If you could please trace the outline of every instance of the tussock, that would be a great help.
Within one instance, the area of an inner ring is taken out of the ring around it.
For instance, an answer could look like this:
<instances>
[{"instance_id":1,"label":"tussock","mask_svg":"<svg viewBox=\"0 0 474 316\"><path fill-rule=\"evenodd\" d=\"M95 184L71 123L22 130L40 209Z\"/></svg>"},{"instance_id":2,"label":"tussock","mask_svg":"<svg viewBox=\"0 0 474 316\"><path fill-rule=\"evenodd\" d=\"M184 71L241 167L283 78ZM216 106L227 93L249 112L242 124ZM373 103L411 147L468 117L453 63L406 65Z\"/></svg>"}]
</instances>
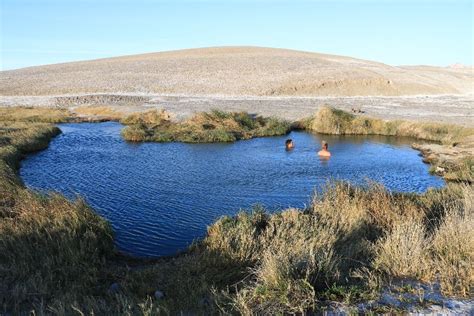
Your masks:
<instances>
[{"instance_id":1,"label":"tussock","mask_svg":"<svg viewBox=\"0 0 474 316\"><path fill-rule=\"evenodd\" d=\"M474 135L474 129L450 124L436 123L401 121L387 121L380 119L371 118L364 116L359 116L340 110L329 107L323 107L317 112L315 116L305 121L304 125L308 130L325 134L346 135L350 134L363 135L379 135L394 136L411 137L424 140L437 141L442 143L451 145L463 141L466 137Z\"/></svg>"},{"instance_id":2,"label":"tussock","mask_svg":"<svg viewBox=\"0 0 474 316\"><path fill-rule=\"evenodd\" d=\"M208 113L199 113L184 121L180 122L171 122L169 114L165 111L161 111L153 110L148 112L134 114L123 119L122 123L128 125L122 132L122 136L129 141L147 141L164 142L175 141L195 143L206 142L231 142L242 139L247 139L255 137L283 135L290 131L290 123L274 118L264 118L257 116L253 116L247 113L241 112L230 113L214 110Z\"/></svg>"}]
</instances>

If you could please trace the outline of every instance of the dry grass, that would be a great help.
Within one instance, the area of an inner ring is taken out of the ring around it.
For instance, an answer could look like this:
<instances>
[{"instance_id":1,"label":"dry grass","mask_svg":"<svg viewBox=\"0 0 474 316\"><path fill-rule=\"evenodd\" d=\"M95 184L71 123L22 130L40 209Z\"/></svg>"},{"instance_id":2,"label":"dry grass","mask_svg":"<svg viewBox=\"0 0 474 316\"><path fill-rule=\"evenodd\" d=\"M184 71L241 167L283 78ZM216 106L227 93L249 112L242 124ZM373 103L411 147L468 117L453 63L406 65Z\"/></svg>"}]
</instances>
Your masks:
<instances>
[{"instance_id":1,"label":"dry grass","mask_svg":"<svg viewBox=\"0 0 474 316\"><path fill-rule=\"evenodd\" d=\"M406 222L398 224L380 240L375 244L375 253L374 268L394 277L405 277L416 279L436 281L440 282L442 291L448 295L456 295L467 296L472 295L471 290L474 285L474 230L474 210L472 202L474 197L474 191L472 187L456 188L462 191L463 199L457 201L457 205L454 206L446 201L444 203L444 216L436 221L435 228L431 228L429 233L421 222L411 219Z\"/></svg>"},{"instance_id":2,"label":"dry grass","mask_svg":"<svg viewBox=\"0 0 474 316\"><path fill-rule=\"evenodd\" d=\"M11 197L2 195L2 200L9 199L9 207L2 207L0 226L0 252L7 255L0 258L0 297L16 310L23 304L32 303L35 299L53 297L61 297L65 289L76 294L89 292L88 288L96 286L99 282L99 275L105 264L105 259L112 250L112 233L108 224L98 216L80 200L72 202L58 195L42 196L24 189L17 189Z\"/></svg>"},{"instance_id":3,"label":"dry grass","mask_svg":"<svg viewBox=\"0 0 474 316\"><path fill-rule=\"evenodd\" d=\"M98 118L102 118L110 120L120 120L127 115L123 112L109 106L81 106L73 109L73 111L76 115L88 117Z\"/></svg>"},{"instance_id":4,"label":"dry grass","mask_svg":"<svg viewBox=\"0 0 474 316\"><path fill-rule=\"evenodd\" d=\"M386 273L391 276L402 278L406 277L419 279L423 279L429 271L430 267L428 263L428 243L426 237L425 229L421 221L410 220L395 225L391 231L375 245L376 253L374 263L375 268Z\"/></svg>"},{"instance_id":5,"label":"dry grass","mask_svg":"<svg viewBox=\"0 0 474 316\"><path fill-rule=\"evenodd\" d=\"M162 142L177 141L194 143L205 142L231 142L242 139L247 139L256 137L282 135L290 132L290 123L274 118L269 118L255 117L243 112L237 113L230 113L214 110L209 113L199 113L184 121L180 122L171 122L169 115L166 111L161 111L153 110L148 112L133 114L121 121L128 126L122 130L122 136L129 141L149 141Z\"/></svg>"},{"instance_id":6,"label":"dry grass","mask_svg":"<svg viewBox=\"0 0 474 316\"><path fill-rule=\"evenodd\" d=\"M300 122L300 127L317 133L343 135L355 134L360 135L379 135L409 137L419 140L424 140L437 142L442 145L414 144L413 147L421 151L426 162L432 164L431 171L442 176L447 180L470 182L474 179L474 129L451 124L417 122L407 121L387 121L363 116L359 116L329 107L323 107L312 117Z\"/></svg>"},{"instance_id":7,"label":"dry grass","mask_svg":"<svg viewBox=\"0 0 474 316\"><path fill-rule=\"evenodd\" d=\"M49 124L32 122L48 120L49 111L17 109L17 113L9 111L7 116L1 116L0 129L0 254L0 302L0 314L7 310L16 313L30 309L34 304L73 293L77 296L88 292L99 284L99 274L105 263L105 259L112 251L112 234L109 225L80 200L70 201L58 195L42 195L23 188L15 172L19 161L24 153L40 150L47 146L50 139L59 133L59 129ZM64 119L63 112L54 111L54 121Z\"/></svg>"},{"instance_id":8,"label":"dry grass","mask_svg":"<svg viewBox=\"0 0 474 316\"><path fill-rule=\"evenodd\" d=\"M363 116L359 116L329 107L323 107L317 112L315 116L307 120L304 124L306 129L316 132L325 134L348 135L352 134L363 135L380 135L410 137L424 140L437 141L449 145L461 142L468 137L474 135L474 129L451 124L402 121L387 121Z\"/></svg>"},{"instance_id":9,"label":"dry grass","mask_svg":"<svg viewBox=\"0 0 474 316\"><path fill-rule=\"evenodd\" d=\"M1 121L29 122L33 122L54 123L66 122L72 119L72 115L68 109L55 107L0 107L0 115Z\"/></svg>"},{"instance_id":10,"label":"dry grass","mask_svg":"<svg viewBox=\"0 0 474 316\"><path fill-rule=\"evenodd\" d=\"M153 126L165 124L170 122L171 116L166 110L160 109L162 110L153 110L141 113L134 113L122 118L121 123L127 125L144 125Z\"/></svg>"},{"instance_id":11,"label":"dry grass","mask_svg":"<svg viewBox=\"0 0 474 316\"><path fill-rule=\"evenodd\" d=\"M474 188L464 184L449 184L443 189L431 190L422 195L391 193L376 183L357 188L346 183L329 183L322 193L316 195L308 209L291 209L271 215L258 205L249 212L242 211L235 217L223 217L209 227L207 236L189 248L185 254L152 262L130 261L114 257L111 227L80 200L70 201L57 194L42 195L23 188L14 170L24 153L45 148L58 129L47 123L0 121L0 253L8 255L0 256L0 313L26 314L32 311L37 314L83 314L146 315L189 313L211 314L226 313L253 314L302 313L319 309L329 297L351 303L377 296L378 289L371 280L380 280L375 285L388 284L392 279L407 278L439 283L443 292L448 295L470 296L474 280ZM163 112L129 117L130 123L150 125L169 121ZM222 122L235 116L225 113L214 113ZM121 285L114 294L107 289L114 281ZM166 294L161 300L153 297L157 288ZM207 114L201 114L193 123L202 124Z\"/></svg>"},{"instance_id":12,"label":"dry grass","mask_svg":"<svg viewBox=\"0 0 474 316\"><path fill-rule=\"evenodd\" d=\"M6 163L11 167L15 168L23 153L31 152L43 149L48 145L50 139L60 133L60 130L55 126L45 123L6 122L0 121L0 162Z\"/></svg>"},{"instance_id":13,"label":"dry grass","mask_svg":"<svg viewBox=\"0 0 474 316\"><path fill-rule=\"evenodd\" d=\"M210 227L208 236L204 241L206 247L227 255L234 260L247 262L252 267L250 275L231 292L225 291L221 296L222 309L230 308L242 314L254 314L293 313L305 311L319 305L318 300L323 299L334 287L358 284L363 287L369 287L369 280L360 281L352 277L364 269L371 276L387 281L393 278L408 278L430 282L440 281L443 292L449 295L468 296L473 283L474 237L467 227L472 227L472 197L474 193L473 188L453 185L441 190L433 191L423 196L400 194L391 194L377 185L363 189L340 183L327 187L323 195L315 198L310 208L304 211L292 210L273 215L269 215L258 211L251 214L240 214L234 219L225 217ZM431 217L441 211L445 214L436 218Z\"/></svg>"},{"instance_id":14,"label":"dry grass","mask_svg":"<svg viewBox=\"0 0 474 316\"><path fill-rule=\"evenodd\" d=\"M438 229L433 235L430 246L430 252L433 262L432 264L437 273L443 289L447 294L458 293L464 296L472 295L472 288L474 284L474 194L472 188L466 188L464 194L464 209L454 208L449 210Z\"/></svg>"}]
</instances>

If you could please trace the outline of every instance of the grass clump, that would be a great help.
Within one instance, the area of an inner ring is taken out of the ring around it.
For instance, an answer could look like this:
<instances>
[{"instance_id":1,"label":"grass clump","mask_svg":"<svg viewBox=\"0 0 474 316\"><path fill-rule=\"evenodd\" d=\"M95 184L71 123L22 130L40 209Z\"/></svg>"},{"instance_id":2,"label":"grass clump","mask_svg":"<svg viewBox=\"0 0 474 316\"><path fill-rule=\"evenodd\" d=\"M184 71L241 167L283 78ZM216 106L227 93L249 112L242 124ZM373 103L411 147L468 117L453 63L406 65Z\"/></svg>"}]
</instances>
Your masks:
<instances>
[{"instance_id":1,"label":"grass clump","mask_svg":"<svg viewBox=\"0 0 474 316\"><path fill-rule=\"evenodd\" d=\"M129 141L148 141L163 142L176 141L193 143L212 142L231 142L242 139L249 139L254 137L273 136L287 134L290 130L290 123L274 118L265 118L257 116L253 116L244 112L237 112L231 113L215 110L208 113L199 113L192 117L182 122L172 122L166 111L160 111L155 110L142 113L137 113L125 118L121 122L128 126L122 130L122 136Z\"/></svg>"},{"instance_id":2,"label":"grass clump","mask_svg":"<svg viewBox=\"0 0 474 316\"><path fill-rule=\"evenodd\" d=\"M444 293L448 295L470 296L469 291L473 284L474 236L466 228L472 226L472 197L474 193L472 187L450 185L446 188L432 191L425 195L393 194L378 185L370 185L364 188L354 187L345 183L337 183L327 187L322 195L317 195L307 210L289 210L270 215L259 209L250 213L242 213L234 218L224 217L210 227L208 235L203 243L207 250L229 258L234 262L241 262L248 266L248 276L232 288L215 292L217 303L225 311L232 310L241 314L301 313L319 308L328 297L334 297L334 289L338 289L337 297L351 301L376 297L378 288L373 286L372 279L380 279L384 285L393 279L407 278L429 282L439 282ZM364 270L366 276L362 279L358 278ZM443 214L433 219L434 214L440 214L441 209Z\"/></svg>"},{"instance_id":3,"label":"grass clump","mask_svg":"<svg viewBox=\"0 0 474 316\"><path fill-rule=\"evenodd\" d=\"M442 143L451 145L462 141L467 137L474 135L474 129L450 124L401 121L387 121L380 119L359 116L337 109L329 107L323 107L317 112L315 116L304 121L303 125L306 129L320 133L326 134L347 135L351 134L364 135L377 135L396 136L411 137L424 140L437 141Z\"/></svg>"}]
</instances>

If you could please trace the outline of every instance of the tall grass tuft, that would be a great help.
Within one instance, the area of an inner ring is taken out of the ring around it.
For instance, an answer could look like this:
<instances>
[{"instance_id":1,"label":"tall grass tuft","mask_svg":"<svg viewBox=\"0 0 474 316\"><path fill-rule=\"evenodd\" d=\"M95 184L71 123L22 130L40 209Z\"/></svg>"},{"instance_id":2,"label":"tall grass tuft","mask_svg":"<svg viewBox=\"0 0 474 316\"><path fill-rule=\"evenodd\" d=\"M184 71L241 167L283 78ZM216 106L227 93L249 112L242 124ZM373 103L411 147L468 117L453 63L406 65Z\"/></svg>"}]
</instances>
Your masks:
<instances>
[{"instance_id":1,"label":"tall grass tuft","mask_svg":"<svg viewBox=\"0 0 474 316\"><path fill-rule=\"evenodd\" d=\"M177 141L194 143L207 142L232 142L241 139L246 139L257 137L282 135L289 132L291 127L288 122L274 118L264 118L257 116L253 116L244 112L238 112L230 113L217 110L213 110L208 113L199 113L184 121L180 122L172 122L165 112L159 112L154 110L147 112L134 114L123 119L122 123L129 125L123 129L122 136L129 141L153 141L160 142Z\"/></svg>"},{"instance_id":2,"label":"tall grass tuft","mask_svg":"<svg viewBox=\"0 0 474 316\"><path fill-rule=\"evenodd\" d=\"M474 135L474 129L450 124L403 121L389 121L363 116L359 116L337 109L329 107L323 107L311 118L306 120L303 124L306 129L325 134L348 135L346 134L373 135L400 136L440 142L444 144L453 144L461 141L466 137Z\"/></svg>"}]
</instances>

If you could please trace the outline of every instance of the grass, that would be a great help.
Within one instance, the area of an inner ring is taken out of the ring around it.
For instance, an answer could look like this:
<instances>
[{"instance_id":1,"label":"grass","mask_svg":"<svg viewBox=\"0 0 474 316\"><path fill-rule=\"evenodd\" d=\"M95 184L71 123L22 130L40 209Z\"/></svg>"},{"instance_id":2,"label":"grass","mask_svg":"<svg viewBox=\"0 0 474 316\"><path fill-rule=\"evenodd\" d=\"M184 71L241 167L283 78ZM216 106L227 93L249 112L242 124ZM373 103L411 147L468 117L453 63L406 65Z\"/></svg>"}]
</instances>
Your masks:
<instances>
[{"instance_id":1,"label":"grass","mask_svg":"<svg viewBox=\"0 0 474 316\"><path fill-rule=\"evenodd\" d=\"M443 293L450 296L472 297L474 278L474 188L466 183L449 183L442 189L430 190L422 195L390 193L380 185L371 183L356 187L343 182L329 183L306 209L291 209L271 214L259 205L234 217L224 216L209 227L206 237L178 256L151 261L134 260L117 256L114 251L111 227L80 199L68 200L57 194L41 194L25 188L16 174L19 161L25 153L45 148L59 130L38 115L33 120L31 113L16 114L9 112L9 117L0 117L0 254L0 287L0 313L61 315L80 314L148 315L189 313L202 314L289 314L323 310L331 300L352 304L377 298L382 287L398 279L411 279L440 284ZM191 121L202 126L203 122L238 122L239 127L246 126L253 134L260 123L247 115L215 112L194 117ZM130 126L171 124L165 112L151 112L127 117ZM442 138L455 140L457 136L447 131ZM157 289L166 295L160 299L153 295ZM114 283L118 284L113 291L110 286Z\"/></svg>"},{"instance_id":2,"label":"grass","mask_svg":"<svg viewBox=\"0 0 474 316\"><path fill-rule=\"evenodd\" d=\"M451 124L404 121L389 121L363 116L359 116L329 107L323 107L313 116L298 123L300 127L309 131L326 134L345 135L355 134L360 135L379 135L409 137L416 139L436 142L441 145L437 146L422 144L413 144L414 148L421 151L425 161L432 165L430 171L444 177L447 181L456 181L471 182L474 177L474 159L473 155L474 145L474 128L468 128Z\"/></svg>"},{"instance_id":3,"label":"grass","mask_svg":"<svg viewBox=\"0 0 474 316\"><path fill-rule=\"evenodd\" d=\"M474 135L474 129L451 124L402 121L398 120L390 121L362 116L358 116L344 111L329 107L323 107L312 117L303 121L302 126L308 130L324 134L347 135L355 134L358 135L380 135L410 137L423 140L436 141L448 145L452 145L461 142L468 137Z\"/></svg>"},{"instance_id":4,"label":"grass","mask_svg":"<svg viewBox=\"0 0 474 316\"><path fill-rule=\"evenodd\" d=\"M64 108L54 107L0 107L0 115L1 121L18 122L29 122L58 123L65 122L69 121L73 119L73 115L68 110Z\"/></svg>"},{"instance_id":5,"label":"grass","mask_svg":"<svg viewBox=\"0 0 474 316\"><path fill-rule=\"evenodd\" d=\"M97 118L102 118L110 120L118 121L123 118L127 114L125 114L117 109L109 106L82 106L74 108L74 114L82 116Z\"/></svg>"},{"instance_id":6,"label":"grass","mask_svg":"<svg viewBox=\"0 0 474 316\"><path fill-rule=\"evenodd\" d=\"M217 110L214 110L209 113L199 113L192 117L182 122L172 122L167 112L163 111L152 110L144 113L133 114L123 119L122 123L128 126L122 130L122 135L126 140L135 142L142 141L148 141L163 142L176 141L193 143L212 142L231 142L242 139L248 139L256 137L283 135L290 131L290 123L274 118L264 118L257 116L253 116L244 112L238 112L230 113Z\"/></svg>"},{"instance_id":7,"label":"grass","mask_svg":"<svg viewBox=\"0 0 474 316\"><path fill-rule=\"evenodd\" d=\"M62 297L65 293L85 293L99 284L99 272L104 266L106 257L113 249L111 229L107 223L93 212L82 200L70 201L57 194L46 195L33 192L23 187L16 175L18 164L23 154L43 149L48 145L50 139L60 133L59 128L47 123L38 123L38 121L55 121L67 119L66 115L62 116L62 111L52 110L54 118L48 118L48 111L18 109L18 113L9 111L1 120L0 125L0 251L0 303L0 314L6 309L16 312L28 310L41 301Z\"/></svg>"}]
</instances>

